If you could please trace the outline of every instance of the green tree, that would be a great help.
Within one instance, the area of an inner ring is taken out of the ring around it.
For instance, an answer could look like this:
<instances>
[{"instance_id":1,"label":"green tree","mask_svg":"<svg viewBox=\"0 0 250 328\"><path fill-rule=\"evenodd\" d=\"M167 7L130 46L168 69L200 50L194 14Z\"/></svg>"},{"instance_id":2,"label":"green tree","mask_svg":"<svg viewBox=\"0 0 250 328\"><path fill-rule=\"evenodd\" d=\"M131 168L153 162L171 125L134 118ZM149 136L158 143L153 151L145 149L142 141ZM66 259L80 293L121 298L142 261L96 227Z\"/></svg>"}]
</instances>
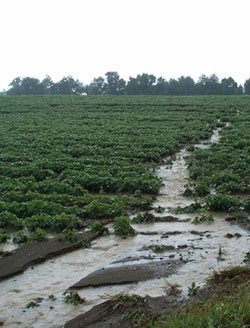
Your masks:
<instances>
[{"instance_id":1,"label":"green tree","mask_svg":"<svg viewBox=\"0 0 250 328\"><path fill-rule=\"evenodd\" d=\"M124 94L125 90L126 83L124 79L121 79L118 73L116 72L108 72L105 74L106 78L106 82L104 86L104 90L105 94L116 95L120 95Z\"/></svg>"},{"instance_id":2,"label":"green tree","mask_svg":"<svg viewBox=\"0 0 250 328\"><path fill-rule=\"evenodd\" d=\"M195 87L195 83L193 79L189 76L186 77L182 76L178 79L178 85L179 93L177 94L184 95L192 95L196 93Z\"/></svg>"},{"instance_id":3,"label":"green tree","mask_svg":"<svg viewBox=\"0 0 250 328\"><path fill-rule=\"evenodd\" d=\"M28 95L43 94L44 92L44 90L41 84L40 83L39 79L35 78L28 77L22 78L18 77L14 79L9 85L11 87L7 92L7 94L12 95Z\"/></svg>"},{"instance_id":4,"label":"green tree","mask_svg":"<svg viewBox=\"0 0 250 328\"><path fill-rule=\"evenodd\" d=\"M155 90L155 94L158 95L167 95L169 91L169 84L163 77L159 77L157 80L154 90Z\"/></svg>"},{"instance_id":5,"label":"green tree","mask_svg":"<svg viewBox=\"0 0 250 328\"><path fill-rule=\"evenodd\" d=\"M216 74L213 74L209 77L203 74L204 75L201 75L197 84L196 85L196 89L198 94L205 95L216 95L221 94L221 85L219 79Z\"/></svg>"},{"instance_id":6,"label":"green tree","mask_svg":"<svg viewBox=\"0 0 250 328\"><path fill-rule=\"evenodd\" d=\"M94 79L86 88L86 93L89 95L103 95L105 92L105 79L102 77L97 77L99 78L94 78Z\"/></svg>"},{"instance_id":7,"label":"green tree","mask_svg":"<svg viewBox=\"0 0 250 328\"><path fill-rule=\"evenodd\" d=\"M54 83L51 78L50 76L46 75L46 76L41 82L41 84L45 94L51 94L52 88L53 90Z\"/></svg>"},{"instance_id":8,"label":"green tree","mask_svg":"<svg viewBox=\"0 0 250 328\"><path fill-rule=\"evenodd\" d=\"M151 74L147 74L143 73L142 75L137 75L137 77L135 78L130 77L126 88L126 93L131 95L135 94L140 95L150 95L154 94L155 90L155 86L156 78L155 76Z\"/></svg>"},{"instance_id":9,"label":"green tree","mask_svg":"<svg viewBox=\"0 0 250 328\"><path fill-rule=\"evenodd\" d=\"M234 95L241 94L241 88L239 87L238 86L236 81L231 77L227 78L222 79L221 84L221 93L225 95Z\"/></svg>"},{"instance_id":10,"label":"green tree","mask_svg":"<svg viewBox=\"0 0 250 328\"><path fill-rule=\"evenodd\" d=\"M177 95L181 94L179 92L179 82L175 79L170 79L169 82L169 95Z\"/></svg>"},{"instance_id":11,"label":"green tree","mask_svg":"<svg viewBox=\"0 0 250 328\"><path fill-rule=\"evenodd\" d=\"M246 94L250 95L250 79L247 79L244 84L244 88L245 94Z\"/></svg>"},{"instance_id":12,"label":"green tree","mask_svg":"<svg viewBox=\"0 0 250 328\"><path fill-rule=\"evenodd\" d=\"M85 89L82 83L78 80L74 80L71 76L66 76L68 77L64 77L58 82L52 86L51 90L53 94L61 94L76 95L80 95L84 93Z\"/></svg>"}]
</instances>

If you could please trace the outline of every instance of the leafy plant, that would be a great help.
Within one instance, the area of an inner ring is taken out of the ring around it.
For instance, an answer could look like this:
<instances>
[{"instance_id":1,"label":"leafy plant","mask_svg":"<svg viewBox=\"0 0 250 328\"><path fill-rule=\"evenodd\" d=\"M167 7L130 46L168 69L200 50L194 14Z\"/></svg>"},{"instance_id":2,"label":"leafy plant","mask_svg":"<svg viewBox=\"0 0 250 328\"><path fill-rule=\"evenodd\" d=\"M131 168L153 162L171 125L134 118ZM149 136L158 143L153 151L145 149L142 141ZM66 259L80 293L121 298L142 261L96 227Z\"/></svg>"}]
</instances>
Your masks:
<instances>
[{"instance_id":1,"label":"leafy plant","mask_svg":"<svg viewBox=\"0 0 250 328\"><path fill-rule=\"evenodd\" d=\"M7 233L5 233L1 228L0 230L0 243L4 243L8 241L10 238Z\"/></svg>"},{"instance_id":2,"label":"leafy plant","mask_svg":"<svg viewBox=\"0 0 250 328\"><path fill-rule=\"evenodd\" d=\"M84 304L86 301L86 299L81 297L78 293L74 291L66 290L63 294L64 298L64 302L68 304L74 304L72 305L76 306L80 304Z\"/></svg>"},{"instance_id":3,"label":"leafy plant","mask_svg":"<svg viewBox=\"0 0 250 328\"><path fill-rule=\"evenodd\" d=\"M14 214L6 210L1 213L0 214L0 228L4 228L17 229L23 228L23 224L22 220L21 220Z\"/></svg>"},{"instance_id":4,"label":"leafy plant","mask_svg":"<svg viewBox=\"0 0 250 328\"><path fill-rule=\"evenodd\" d=\"M86 240L83 240L82 243L82 249L89 248L90 247L90 243Z\"/></svg>"},{"instance_id":5,"label":"leafy plant","mask_svg":"<svg viewBox=\"0 0 250 328\"><path fill-rule=\"evenodd\" d=\"M192 283L190 287L188 287L188 294L189 296L193 296L197 294L198 290L200 287L201 286L197 286L195 282L192 282Z\"/></svg>"},{"instance_id":6,"label":"leafy plant","mask_svg":"<svg viewBox=\"0 0 250 328\"><path fill-rule=\"evenodd\" d=\"M13 241L13 243L18 244L28 243L29 241L29 237L27 232L23 230L20 230L18 231L14 234L12 239Z\"/></svg>"},{"instance_id":7,"label":"leafy plant","mask_svg":"<svg viewBox=\"0 0 250 328\"><path fill-rule=\"evenodd\" d=\"M135 223L151 223L155 222L155 216L152 214L148 212L141 214L139 214L135 217L133 218L132 222Z\"/></svg>"},{"instance_id":8,"label":"leafy plant","mask_svg":"<svg viewBox=\"0 0 250 328\"><path fill-rule=\"evenodd\" d=\"M163 245L155 245L153 248L154 252L159 253L164 251L165 250L165 246Z\"/></svg>"},{"instance_id":9,"label":"leafy plant","mask_svg":"<svg viewBox=\"0 0 250 328\"><path fill-rule=\"evenodd\" d=\"M130 222L131 222L129 217L123 216L121 216L114 219L114 223L113 225L115 234L121 236L135 235L135 230L131 227Z\"/></svg>"},{"instance_id":10,"label":"leafy plant","mask_svg":"<svg viewBox=\"0 0 250 328\"><path fill-rule=\"evenodd\" d=\"M27 309L37 307L39 307L41 302L45 299L41 297L39 297L37 298L36 299L31 301L24 306L27 308Z\"/></svg>"},{"instance_id":11,"label":"leafy plant","mask_svg":"<svg viewBox=\"0 0 250 328\"><path fill-rule=\"evenodd\" d=\"M154 211L157 213L164 213L165 212L165 208L160 206L156 207L158 208L154 208Z\"/></svg>"},{"instance_id":12,"label":"leafy plant","mask_svg":"<svg viewBox=\"0 0 250 328\"><path fill-rule=\"evenodd\" d=\"M28 240L32 241L36 241L40 242L41 241L48 240L48 236L46 232L42 229L41 228L37 228L31 235L30 239Z\"/></svg>"},{"instance_id":13,"label":"leafy plant","mask_svg":"<svg viewBox=\"0 0 250 328\"><path fill-rule=\"evenodd\" d=\"M211 211L228 211L230 212L237 211L240 209L241 205L241 203L238 198L233 196L220 194L215 194L217 195L209 195L204 198L206 208Z\"/></svg>"},{"instance_id":14,"label":"leafy plant","mask_svg":"<svg viewBox=\"0 0 250 328\"><path fill-rule=\"evenodd\" d=\"M66 229L72 230L81 227L81 223L79 219L78 219L76 215L72 214L61 213L60 215L57 215L51 218L51 228L55 231L62 231Z\"/></svg>"},{"instance_id":15,"label":"leafy plant","mask_svg":"<svg viewBox=\"0 0 250 328\"><path fill-rule=\"evenodd\" d=\"M74 243L78 241L78 234L77 230L73 229L66 229L66 231L65 229L61 235L60 233L59 240L60 241L65 242Z\"/></svg>"},{"instance_id":16,"label":"leafy plant","mask_svg":"<svg viewBox=\"0 0 250 328\"><path fill-rule=\"evenodd\" d=\"M209 214L210 215L207 215L204 213L200 215L195 217L195 219L191 222L194 224L200 224L205 222L210 223L214 222L214 220L213 215Z\"/></svg>"},{"instance_id":17,"label":"leafy plant","mask_svg":"<svg viewBox=\"0 0 250 328\"><path fill-rule=\"evenodd\" d=\"M98 234L99 235L108 235L109 231L108 233L108 228L105 228L101 222L97 220L96 221L95 220L91 226L91 231Z\"/></svg>"}]
</instances>

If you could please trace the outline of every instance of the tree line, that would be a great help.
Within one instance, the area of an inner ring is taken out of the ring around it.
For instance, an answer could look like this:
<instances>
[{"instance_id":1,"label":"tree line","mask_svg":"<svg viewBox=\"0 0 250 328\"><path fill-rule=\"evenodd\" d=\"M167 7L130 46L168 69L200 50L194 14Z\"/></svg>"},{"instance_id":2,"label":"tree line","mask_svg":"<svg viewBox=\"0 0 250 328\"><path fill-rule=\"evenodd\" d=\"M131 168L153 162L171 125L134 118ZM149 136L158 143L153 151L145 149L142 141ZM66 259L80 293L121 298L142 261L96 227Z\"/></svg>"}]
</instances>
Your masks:
<instances>
[{"instance_id":1,"label":"tree line","mask_svg":"<svg viewBox=\"0 0 250 328\"><path fill-rule=\"evenodd\" d=\"M46 76L41 82L38 78L27 77L23 78L17 77L9 84L10 88L3 94L12 95L61 95L65 94L72 95L157 95L235 95L250 94L250 79L245 81L244 86L240 85L231 77L220 80L216 74L209 76L202 74L196 83L190 76L182 76L177 79L171 79L168 81L162 77L157 78L153 75L144 73L135 77L129 77L128 82L121 78L117 72L112 71L106 73L104 77L100 77L94 78L90 84L86 85L70 76L64 77L58 82L54 83L50 76Z\"/></svg>"}]
</instances>

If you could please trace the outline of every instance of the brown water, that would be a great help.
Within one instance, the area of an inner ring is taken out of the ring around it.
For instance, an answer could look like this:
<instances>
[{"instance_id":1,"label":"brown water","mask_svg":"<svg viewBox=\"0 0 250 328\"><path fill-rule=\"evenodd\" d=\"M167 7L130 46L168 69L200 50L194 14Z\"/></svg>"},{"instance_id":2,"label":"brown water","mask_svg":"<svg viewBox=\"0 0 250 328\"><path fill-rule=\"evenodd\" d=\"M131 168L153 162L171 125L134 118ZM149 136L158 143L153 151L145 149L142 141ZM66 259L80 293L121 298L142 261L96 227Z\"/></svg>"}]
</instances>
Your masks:
<instances>
[{"instance_id":1,"label":"brown water","mask_svg":"<svg viewBox=\"0 0 250 328\"><path fill-rule=\"evenodd\" d=\"M121 292L155 296L164 295L167 282L179 284L185 297L187 290L193 281L198 285L202 285L212 271L242 263L245 253L249 251L250 237L248 233L238 226L232 225L225 220L226 214L214 214L215 223L195 225L190 222L161 223L132 225L139 232L157 232L157 235L143 235L122 239L113 235L100 238L93 243L90 249L79 250L58 257L29 269L20 275L0 283L0 320L4 321L4 327L37 328L56 328L63 327L64 323L79 314L88 310L93 306L103 301L103 297ZM182 258L188 261L176 273L166 279L155 279L133 284L95 288L87 288L78 291L80 295L87 299L87 304L75 307L64 303L62 293L69 287L88 274L100 268L110 265L122 265L111 263L127 257L146 256L155 256L155 261L172 256L176 258ZM188 172L184 157L189 153L184 149L177 154L177 158L170 169L163 165L157 170L156 174L163 179L164 185L153 206L172 207L189 205L192 201L181 195L188 180ZM158 245L174 245L176 250L155 254L151 249L142 251L143 246ZM38 297L48 298L52 293L57 298L54 302L45 300L36 308L25 309L25 304ZM219 142L219 130L215 130L210 142ZM229 239L224 236L228 233L239 233L242 237ZM175 235L171 235L167 238L161 238L166 232L177 231L182 233ZM182 219L188 218L193 219L196 215L177 215ZM187 248L181 249L177 247L183 245ZM222 251L222 255L218 257L219 249ZM195 234L191 232L195 230L201 234ZM196 147L208 146L203 144ZM9 244L7 248L13 247Z\"/></svg>"}]
</instances>

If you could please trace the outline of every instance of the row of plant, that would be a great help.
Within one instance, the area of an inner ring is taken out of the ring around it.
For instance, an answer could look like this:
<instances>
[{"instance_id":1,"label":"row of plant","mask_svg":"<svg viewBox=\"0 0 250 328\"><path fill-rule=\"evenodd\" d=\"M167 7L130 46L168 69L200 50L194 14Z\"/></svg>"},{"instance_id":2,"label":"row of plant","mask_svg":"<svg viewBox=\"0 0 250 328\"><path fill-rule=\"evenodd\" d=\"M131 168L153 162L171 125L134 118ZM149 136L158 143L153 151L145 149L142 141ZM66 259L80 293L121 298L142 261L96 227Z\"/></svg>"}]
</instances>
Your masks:
<instances>
[{"instance_id":1,"label":"row of plant","mask_svg":"<svg viewBox=\"0 0 250 328\"><path fill-rule=\"evenodd\" d=\"M45 241L49 239L47 232L41 228L34 228L30 230L28 229L21 229L17 231L11 235L4 230L0 228L0 244L4 244L10 240L15 244L24 244L34 242L38 242ZM115 217L113 225L114 234L120 236L124 236L124 237L136 235L135 231L132 227L130 217L126 216ZM74 243L79 241L79 236L77 226L72 222L71 226L69 226L63 230L61 234L59 234L58 239L59 241L69 243ZM104 224L104 223L98 220L96 220L89 226L89 230L96 234L100 236L106 236L110 234L109 230ZM87 241L83 240L82 245L85 248L91 246ZM5 254L1 251L0 258Z\"/></svg>"},{"instance_id":2,"label":"row of plant","mask_svg":"<svg viewBox=\"0 0 250 328\"><path fill-rule=\"evenodd\" d=\"M240 107L243 112L247 110L248 98L242 97L163 97L91 97L49 96L35 97L2 97L0 107L0 228L9 229L34 229L38 228L59 231L70 228L79 229L86 219L94 219L113 218L126 215L132 211L149 209L153 200L152 196L158 193L162 182L153 172L165 156L170 158L185 145L198 143L200 139L208 139L215 127L233 119Z\"/></svg>"},{"instance_id":3,"label":"row of plant","mask_svg":"<svg viewBox=\"0 0 250 328\"><path fill-rule=\"evenodd\" d=\"M221 131L221 137L218 143L212 144L210 148L206 149L195 149L186 160L189 168L190 177L190 181L183 195L190 196L203 197L203 206L212 211L225 211L250 210L250 143L249 139L250 123L250 116L248 111L237 112L235 116L230 118L230 124Z\"/></svg>"}]
</instances>

